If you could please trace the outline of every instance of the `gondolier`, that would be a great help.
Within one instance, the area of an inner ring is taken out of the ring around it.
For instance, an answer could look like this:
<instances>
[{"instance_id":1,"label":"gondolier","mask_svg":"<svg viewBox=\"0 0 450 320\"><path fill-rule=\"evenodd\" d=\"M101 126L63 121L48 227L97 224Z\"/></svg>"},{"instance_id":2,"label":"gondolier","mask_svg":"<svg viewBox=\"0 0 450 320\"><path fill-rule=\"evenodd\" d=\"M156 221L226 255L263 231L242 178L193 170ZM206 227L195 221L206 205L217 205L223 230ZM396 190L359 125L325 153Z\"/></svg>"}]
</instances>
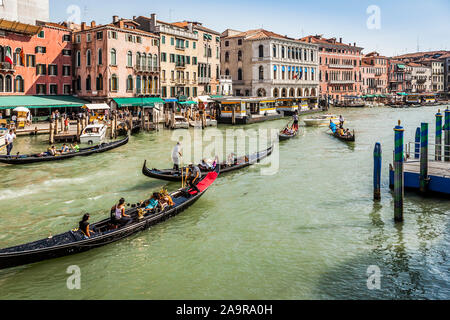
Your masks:
<instances>
[{"instance_id":1,"label":"gondolier","mask_svg":"<svg viewBox=\"0 0 450 320\"><path fill-rule=\"evenodd\" d=\"M294 123L293 125L293 129L296 131L298 131L299 127L298 123L299 124L298 110L297 112L296 110L293 116Z\"/></svg>"},{"instance_id":2,"label":"gondolier","mask_svg":"<svg viewBox=\"0 0 450 320\"><path fill-rule=\"evenodd\" d=\"M182 158L182 147L180 142L178 142L176 146L174 148L172 152L172 158L174 165L173 169L178 171L179 170L180 160L181 156Z\"/></svg>"},{"instance_id":3,"label":"gondolier","mask_svg":"<svg viewBox=\"0 0 450 320\"><path fill-rule=\"evenodd\" d=\"M16 136L13 130L11 129L7 135L5 137L6 146L7 150L7 155L9 156L13 148L13 142L16 137Z\"/></svg>"}]
</instances>

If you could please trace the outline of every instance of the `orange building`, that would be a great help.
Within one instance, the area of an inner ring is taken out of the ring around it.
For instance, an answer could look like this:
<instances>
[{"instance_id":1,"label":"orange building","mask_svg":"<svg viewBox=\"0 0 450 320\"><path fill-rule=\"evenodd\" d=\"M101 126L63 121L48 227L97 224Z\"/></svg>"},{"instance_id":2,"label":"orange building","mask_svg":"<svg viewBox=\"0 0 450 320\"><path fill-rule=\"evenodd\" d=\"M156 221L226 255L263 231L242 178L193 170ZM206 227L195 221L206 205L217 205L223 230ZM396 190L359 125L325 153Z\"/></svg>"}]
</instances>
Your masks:
<instances>
[{"instance_id":1,"label":"orange building","mask_svg":"<svg viewBox=\"0 0 450 320\"><path fill-rule=\"evenodd\" d=\"M36 26L15 22L0 20L0 96L5 95L70 95L72 91L72 54L71 31L63 25L51 23L38 22Z\"/></svg>"}]
</instances>

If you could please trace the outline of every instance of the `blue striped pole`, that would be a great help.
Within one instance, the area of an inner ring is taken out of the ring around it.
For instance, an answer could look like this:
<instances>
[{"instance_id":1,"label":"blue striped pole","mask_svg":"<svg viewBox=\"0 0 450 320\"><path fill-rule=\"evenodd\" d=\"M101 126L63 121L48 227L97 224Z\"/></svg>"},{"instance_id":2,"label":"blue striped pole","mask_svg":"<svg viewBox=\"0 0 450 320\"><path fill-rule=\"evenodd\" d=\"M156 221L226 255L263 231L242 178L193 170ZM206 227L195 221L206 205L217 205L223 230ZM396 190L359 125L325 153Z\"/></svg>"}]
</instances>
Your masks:
<instances>
[{"instance_id":1,"label":"blue striped pole","mask_svg":"<svg viewBox=\"0 0 450 320\"><path fill-rule=\"evenodd\" d=\"M404 188L404 184L403 180L404 174L403 168L404 158L404 129L401 125L400 120L397 125L394 129L395 135L395 142L394 165L394 213L395 221L399 222L403 221L403 208Z\"/></svg>"},{"instance_id":2,"label":"blue striped pole","mask_svg":"<svg viewBox=\"0 0 450 320\"><path fill-rule=\"evenodd\" d=\"M445 155L444 160L446 161L450 161L450 111L448 107L447 108L445 111L445 123L444 127L445 133L445 138L444 136L445 143L444 141L445 146L444 151L445 149Z\"/></svg>"},{"instance_id":3,"label":"blue striped pole","mask_svg":"<svg viewBox=\"0 0 450 320\"><path fill-rule=\"evenodd\" d=\"M425 193L426 193L428 185L428 123L422 123L421 126L421 143L420 148L421 146L420 167L420 192Z\"/></svg>"},{"instance_id":4,"label":"blue striped pole","mask_svg":"<svg viewBox=\"0 0 450 320\"><path fill-rule=\"evenodd\" d=\"M415 159L419 159L420 157L420 151L421 133L421 129L419 126L416 130L415 141L415 150L414 157Z\"/></svg>"},{"instance_id":5,"label":"blue striped pole","mask_svg":"<svg viewBox=\"0 0 450 320\"><path fill-rule=\"evenodd\" d=\"M382 157L382 151L380 142L375 144L374 155L374 200L381 200L381 177Z\"/></svg>"},{"instance_id":6,"label":"blue striped pole","mask_svg":"<svg viewBox=\"0 0 450 320\"><path fill-rule=\"evenodd\" d=\"M435 146L436 144L435 151L435 161L441 161L442 159L442 120L443 116L440 111L439 109L436 115L436 135Z\"/></svg>"}]
</instances>

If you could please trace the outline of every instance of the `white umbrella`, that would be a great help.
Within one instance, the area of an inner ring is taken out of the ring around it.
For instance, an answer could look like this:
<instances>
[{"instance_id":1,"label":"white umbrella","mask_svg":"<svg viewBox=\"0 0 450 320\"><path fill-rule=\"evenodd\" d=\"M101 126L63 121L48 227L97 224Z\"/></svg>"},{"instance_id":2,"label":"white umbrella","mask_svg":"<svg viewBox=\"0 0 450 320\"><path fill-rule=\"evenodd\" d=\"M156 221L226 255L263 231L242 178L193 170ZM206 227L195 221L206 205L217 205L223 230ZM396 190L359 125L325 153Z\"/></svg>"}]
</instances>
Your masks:
<instances>
[{"instance_id":1,"label":"white umbrella","mask_svg":"<svg viewBox=\"0 0 450 320\"><path fill-rule=\"evenodd\" d=\"M31 111L27 108L23 107L18 107L16 108L12 111L17 112L25 112L27 113Z\"/></svg>"}]
</instances>

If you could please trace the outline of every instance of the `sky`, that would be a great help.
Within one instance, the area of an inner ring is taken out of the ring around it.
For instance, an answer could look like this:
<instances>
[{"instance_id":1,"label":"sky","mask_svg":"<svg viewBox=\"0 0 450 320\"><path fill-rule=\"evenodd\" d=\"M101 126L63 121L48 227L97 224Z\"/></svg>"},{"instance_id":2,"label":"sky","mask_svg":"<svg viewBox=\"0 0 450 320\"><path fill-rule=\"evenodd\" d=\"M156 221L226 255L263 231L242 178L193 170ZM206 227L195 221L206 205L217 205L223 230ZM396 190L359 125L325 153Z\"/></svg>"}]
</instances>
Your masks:
<instances>
[{"instance_id":1,"label":"sky","mask_svg":"<svg viewBox=\"0 0 450 320\"><path fill-rule=\"evenodd\" d=\"M162 1L144 0L50 0L50 16L53 23L70 20L90 23L93 19L98 24L111 23L113 14L125 18L142 15L147 16L155 12L159 20L173 22L186 20L202 22L205 27L221 32L229 28L242 31L258 28L262 28L297 39L303 36L321 34L325 37L343 38L344 43L355 43L364 49L364 53L376 51L383 55L391 56L420 51L441 50L450 50L450 0L317 0L313 1L295 0L211 0L207 1L193 0L168 0Z\"/></svg>"}]
</instances>

